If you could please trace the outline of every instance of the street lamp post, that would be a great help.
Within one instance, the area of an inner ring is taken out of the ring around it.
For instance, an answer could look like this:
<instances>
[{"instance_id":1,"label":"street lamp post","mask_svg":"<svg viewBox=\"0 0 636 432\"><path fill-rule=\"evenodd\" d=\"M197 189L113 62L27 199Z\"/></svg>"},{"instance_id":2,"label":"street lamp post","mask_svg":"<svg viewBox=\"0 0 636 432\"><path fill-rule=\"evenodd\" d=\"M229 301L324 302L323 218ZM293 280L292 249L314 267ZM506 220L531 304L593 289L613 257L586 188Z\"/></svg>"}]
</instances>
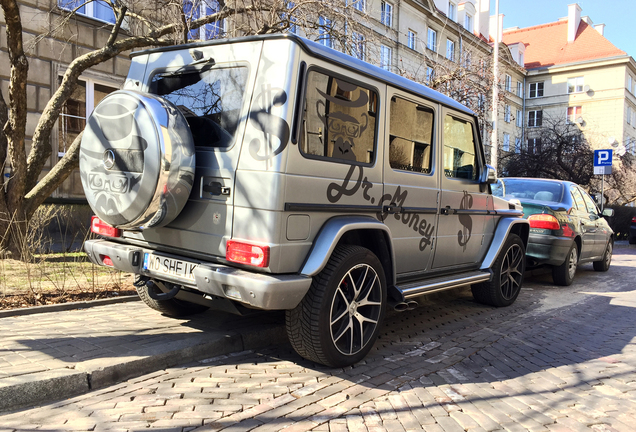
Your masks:
<instances>
[{"instance_id":1,"label":"street lamp post","mask_svg":"<svg viewBox=\"0 0 636 432\"><path fill-rule=\"evenodd\" d=\"M499 91L498 87L499 65L499 0L496 0L495 15L495 26L494 49L494 53L493 72L494 76L493 81L493 127L491 141L491 165L495 168L495 172L497 172L498 164L498 116L498 105Z\"/></svg>"}]
</instances>

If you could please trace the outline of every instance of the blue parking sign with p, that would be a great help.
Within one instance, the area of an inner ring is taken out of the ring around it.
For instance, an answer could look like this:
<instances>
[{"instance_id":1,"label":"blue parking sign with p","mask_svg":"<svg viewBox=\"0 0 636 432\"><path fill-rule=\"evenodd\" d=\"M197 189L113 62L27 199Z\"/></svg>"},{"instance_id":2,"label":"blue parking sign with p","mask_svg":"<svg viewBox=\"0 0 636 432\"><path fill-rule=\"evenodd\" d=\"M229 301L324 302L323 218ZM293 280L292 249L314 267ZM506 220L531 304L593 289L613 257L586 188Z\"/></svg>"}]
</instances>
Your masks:
<instances>
[{"instance_id":1,"label":"blue parking sign with p","mask_svg":"<svg viewBox=\"0 0 636 432\"><path fill-rule=\"evenodd\" d=\"M612 164L613 150L609 149L604 149L602 150L594 150L594 166L611 166Z\"/></svg>"}]
</instances>

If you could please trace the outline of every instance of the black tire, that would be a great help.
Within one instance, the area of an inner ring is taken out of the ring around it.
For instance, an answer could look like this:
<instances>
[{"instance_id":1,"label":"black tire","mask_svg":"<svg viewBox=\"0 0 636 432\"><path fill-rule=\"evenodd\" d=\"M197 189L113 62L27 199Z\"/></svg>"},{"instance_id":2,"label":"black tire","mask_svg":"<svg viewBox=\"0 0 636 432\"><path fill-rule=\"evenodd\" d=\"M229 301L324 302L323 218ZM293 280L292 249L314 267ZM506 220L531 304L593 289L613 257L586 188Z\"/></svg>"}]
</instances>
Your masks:
<instances>
[{"instance_id":1,"label":"black tire","mask_svg":"<svg viewBox=\"0 0 636 432\"><path fill-rule=\"evenodd\" d=\"M158 295L162 292L157 288L150 288L145 285L141 286L136 286L137 293L144 303L151 308L158 311L164 315L171 317L181 317L204 312L209 309L208 307L201 305L180 300L174 298L167 300L156 300L150 297L148 293L149 289L154 289Z\"/></svg>"},{"instance_id":2,"label":"black tire","mask_svg":"<svg viewBox=\"0 0 636 432\"><path fill-rule=\"evenodd\" d=\"M572 285L578 264L579 256L577 244L573 242L564 262L559 266L552 267L552 275L553 281L556 285L565 286Z\"/></svg>"},{"instance_id":3,"label":"black tire","mask_svg":"<svg viewBox=\"0 0 636 432\"><path fill-rule=\"evenodd\" d=\"M324 269L314 278L310 289L298 306L286 312L286 323L287 333L291 344L298 354L309 360L332 367L342 367L354 364L364 358L373 347L384 318L387 298L386 281L382 265L376 256L369 250L360 246L344 245L336 248ZM356 290L356 285L362 287Z\"/></svg>"},{"instance_id":4,"label":"black tire","mask_svg":"<svg viewBox=\"0 0 636 432\"><path fill-rule=\"evenodd\" d=\"M492 267L493 275L490 281L472 285L471 290L476 301L480 303L497 307L509 306L515 301L519 294L523 280L523 274L525 270L525 247L521 238L515 234L510 234Z\"/></svg>"},{"instance_id":5,"label":"black tire","mask_svg":"<svg viewBox=\"0 0 636 432\"><path fill-rule=\"evenodd\" d=\"M595 271L601 272L605 272L609 270L611 262L613 250L613 243L611 239L610 239L605 249L602 260L593 262L593 267Z\"/></svg>"},{"instance_id":6,"label":"black tire","mask_svg":"<svg viewBox=\"0 0 636 432\"><path fill-rule=\"evenodd\" d=\"M636 244L636 237L629 237L628 242L629 240L629 244Z\"/></svg>"}]
</instances>

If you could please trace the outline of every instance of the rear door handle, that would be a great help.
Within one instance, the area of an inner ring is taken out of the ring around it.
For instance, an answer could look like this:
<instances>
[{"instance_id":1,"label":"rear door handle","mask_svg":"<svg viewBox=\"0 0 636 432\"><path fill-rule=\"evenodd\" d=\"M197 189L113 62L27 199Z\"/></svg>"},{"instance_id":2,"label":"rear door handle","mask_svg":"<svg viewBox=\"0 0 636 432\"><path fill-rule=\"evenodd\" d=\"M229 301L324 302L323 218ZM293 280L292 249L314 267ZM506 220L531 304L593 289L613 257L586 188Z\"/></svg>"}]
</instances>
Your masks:
<instances>
[{"instance_id":1,"label":"rear door handle","mask_svg":"<svg viewBox=\"0 0 636 432\"><path fill-rule=\"evenodd\" d=\"M230 195L230 191L231 191L230 187L226 187L224 186L219 182L213 182L211 183L203 186L202 189L204 192L208 192L212 195Z\"/></svg>"}]
</instances>

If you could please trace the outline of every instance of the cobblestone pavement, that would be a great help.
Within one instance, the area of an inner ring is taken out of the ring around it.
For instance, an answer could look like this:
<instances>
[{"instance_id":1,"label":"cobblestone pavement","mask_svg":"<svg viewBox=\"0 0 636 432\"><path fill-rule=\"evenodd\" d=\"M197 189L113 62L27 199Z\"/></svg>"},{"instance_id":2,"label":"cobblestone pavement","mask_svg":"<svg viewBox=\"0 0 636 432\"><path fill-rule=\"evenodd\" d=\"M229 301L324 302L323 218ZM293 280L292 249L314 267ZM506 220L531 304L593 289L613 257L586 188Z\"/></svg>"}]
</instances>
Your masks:
<instances>
[{"instance_id":1,"label":"cobblestone pavement","mask_svg":"<svg viewBox=\"0 0 636 432\"><path fill-rule=\"evenodd\" d=\"M633 248L617 250L609 273L593 272L590 264L581 268L572 287L555 287L548 275L528 277L518 301L512 307L497 309L476 304L466 289L425 299L421 307L409 313L389 313L381 337L372 352L362 363L346 369L326 369L297 357L287 345L230 355L165 370L66 401L0 416L0 431L142 430L169 431L215 430L236 431L398 431L423 430L435 432L480 431L626 432L636 431L636 258Z\"/></svg>"}]
</instances>

